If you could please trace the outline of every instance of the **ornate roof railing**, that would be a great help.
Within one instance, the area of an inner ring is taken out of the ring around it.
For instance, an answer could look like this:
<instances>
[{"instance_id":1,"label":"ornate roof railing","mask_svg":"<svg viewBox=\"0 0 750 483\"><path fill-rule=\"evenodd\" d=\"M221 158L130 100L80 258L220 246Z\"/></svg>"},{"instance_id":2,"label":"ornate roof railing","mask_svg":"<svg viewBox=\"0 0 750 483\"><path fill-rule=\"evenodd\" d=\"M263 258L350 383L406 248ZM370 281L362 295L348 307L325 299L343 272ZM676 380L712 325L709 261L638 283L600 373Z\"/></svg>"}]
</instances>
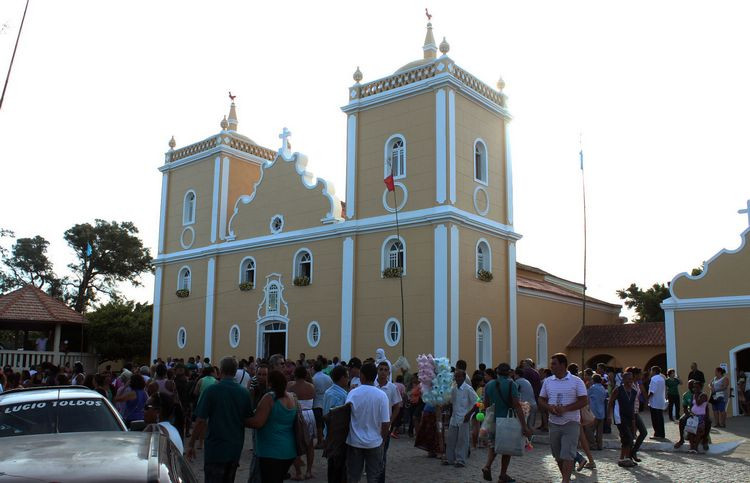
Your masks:
<instances>
[{"instance_id":1,"label":"ornate roof railing","mask_svg":"<svg viewBox=\"0 0 750 483\"><path fill-rule=\"evenodd\" d=\"M442 73L448 73L468 88L474 91L496 105L506 107L505 95L484 83L463 69L457 66L449 59L439 59L434 62L420 66L360 85L356 84L350 88L350 100L362 99L389 91L434 77Z\"/></svg>"},{"instance_id":2,"label":"ornate roof railing","mask_svg":"<svg viewBox=\"0 0 750 483\"><path fill-rule=\"evenodd\" d=\"M167 162L174 162L219 146L223 144L229 147L263 159L271 160L275 159L277 152L272 150L235 137L231 135L226 136L219 134L193 144L175 150L167 153Z\"/></svg>"}]
</instances>

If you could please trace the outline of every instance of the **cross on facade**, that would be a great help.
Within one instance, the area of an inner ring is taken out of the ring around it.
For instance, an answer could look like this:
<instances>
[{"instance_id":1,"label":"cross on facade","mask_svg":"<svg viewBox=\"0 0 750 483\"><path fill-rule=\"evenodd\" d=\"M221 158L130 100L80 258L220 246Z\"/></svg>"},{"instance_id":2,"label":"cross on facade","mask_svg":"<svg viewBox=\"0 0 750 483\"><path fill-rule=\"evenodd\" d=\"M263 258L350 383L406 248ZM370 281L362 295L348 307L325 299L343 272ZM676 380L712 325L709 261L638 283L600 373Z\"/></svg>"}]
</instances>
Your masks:
<instances>
[{"instance_id":1,"label":"cross on facade","mask_svg":"<svg viewBox=\"0 0 750 483\"><path fill-rule=\"evenodd\" d=\"M747 203L747 205L745 209L738 210L738 214L747 214L748 218L748 226L750 226L750 200L748 200Z\"/></svg>"},{"instance_id":2,"label":"cross on facade","mask_svg":"<svg viewBox=\"0 0 750 483\"><path fill-rule=\"evenodd\" d=\"M282 144L281 148L283 154L288 155L290 150L290 144L288 140L292 133L285 127L284 127L281 134L279 136L280 139L282 139Z\"/></svg>"}]
</instances>

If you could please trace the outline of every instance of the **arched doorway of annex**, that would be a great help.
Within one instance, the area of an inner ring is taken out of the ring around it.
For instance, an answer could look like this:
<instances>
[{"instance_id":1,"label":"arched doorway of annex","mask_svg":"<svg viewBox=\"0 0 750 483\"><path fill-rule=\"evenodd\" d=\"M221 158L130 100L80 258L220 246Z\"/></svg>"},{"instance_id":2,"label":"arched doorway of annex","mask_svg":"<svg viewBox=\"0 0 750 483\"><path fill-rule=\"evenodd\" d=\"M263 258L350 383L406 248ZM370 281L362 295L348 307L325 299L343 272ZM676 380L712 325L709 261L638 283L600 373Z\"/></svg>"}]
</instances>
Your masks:
<instances>
[{"instance_id":1,"label":"arched doorway of annex","mask_svg":"<svg viewBox=\"0 0 750 483\"><path fill-rule=\"evenodd\" d=\"M607 354L599 354L591 357L586 361L585 368L579 368L582 369L589 368L596 369L596 366L600 363L606 364L604 365L610 368L610 364L614 361L614 356Z\"/></svg>"},{"instance_id":2,"label":"arched doorway of annex","mask_svg":"<svg viewBox=\"0 0 750 483\"><path fill-rule=\"evenodd\" d=\"M747 381L747 376L750 376L750 342L748 342L737 346L729 350L729 362L730 366L728 375L730 379L731 390L734 397L731 398L732 406L732 415L736 416L740 415L739 400L739 396L738 392L739 388L738 380L743 374Z\"/></svg>"},{"instance_id":3,"label":"arched doorway of annex","mask_svg":"<svg viewBox=\"0 0 750 483\"><path fill-rule=\"evenodd\" d=\"M666 377L667 372L669 368L667 366L667 358L666 353L661 353L654 356L648 360L643 368L644 373L648 373L652 367L657 366L661 369L662 374Z\"/></svg>"},{"instance_id":4,"label":"arched doorway of annex","mask_svg":"<svg viewBox=\"0 0 750 483\"><path fill-rule=\"evenodd\" d=\"M286 358L288 349L288 328L289 322L286 317L277 316L275 317L268 317L258 321L257 332L257 344L256 351L257 357L267 359L272 355L277 354L281 354Z\"/></svg>"}]
</instances>

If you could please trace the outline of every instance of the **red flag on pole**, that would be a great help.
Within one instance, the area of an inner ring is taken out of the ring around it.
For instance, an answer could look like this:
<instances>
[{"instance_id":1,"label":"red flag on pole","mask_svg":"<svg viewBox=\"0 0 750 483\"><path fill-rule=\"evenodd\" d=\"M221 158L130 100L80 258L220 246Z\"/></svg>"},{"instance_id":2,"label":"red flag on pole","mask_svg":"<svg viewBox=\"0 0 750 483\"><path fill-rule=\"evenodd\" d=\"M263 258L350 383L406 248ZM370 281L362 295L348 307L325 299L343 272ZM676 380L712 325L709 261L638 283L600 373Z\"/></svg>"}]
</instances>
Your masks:
<instances>
[{"instance_id":1,"label":"red flag on pole","mask_svg":"<svg viewBox=\"0 0 750 483\"><path fill-rule=\"evenodd\" d=\"M388 191L392 191L391 192L395 190L394 182L394 178L393 174L388 175L384 180L385 185L386 184Z\"/></svg>"}]
</instances>

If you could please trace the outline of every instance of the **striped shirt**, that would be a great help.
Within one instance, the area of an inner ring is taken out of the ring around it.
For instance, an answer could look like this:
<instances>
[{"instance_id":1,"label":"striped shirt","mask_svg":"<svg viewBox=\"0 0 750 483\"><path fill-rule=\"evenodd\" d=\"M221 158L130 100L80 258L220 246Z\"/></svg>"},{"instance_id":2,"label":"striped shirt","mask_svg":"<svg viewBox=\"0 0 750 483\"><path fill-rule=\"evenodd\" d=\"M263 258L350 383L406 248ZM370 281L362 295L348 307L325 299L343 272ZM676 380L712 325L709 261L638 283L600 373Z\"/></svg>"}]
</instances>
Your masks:
<instances>
[{"instance_id":1,"label":"striped shirt","mask_svg":"<svg viewBox=\"0 0 750 483\"><path fill-rule=\"evenodd\" d=\"M549 377L544 380L540 394L540 398L546 398L549 405L554 406L558 405L563 406L575 403L580 396L587 396L587 391L584 383L580 378L572 375L567 370L565 376L559 379L555 376ZM580 422L580 410L576 409L577 410L565 412L560 416L549 413L549 422L553 424L563 425L569 422Z\"/></svg>"}]
</instances>

